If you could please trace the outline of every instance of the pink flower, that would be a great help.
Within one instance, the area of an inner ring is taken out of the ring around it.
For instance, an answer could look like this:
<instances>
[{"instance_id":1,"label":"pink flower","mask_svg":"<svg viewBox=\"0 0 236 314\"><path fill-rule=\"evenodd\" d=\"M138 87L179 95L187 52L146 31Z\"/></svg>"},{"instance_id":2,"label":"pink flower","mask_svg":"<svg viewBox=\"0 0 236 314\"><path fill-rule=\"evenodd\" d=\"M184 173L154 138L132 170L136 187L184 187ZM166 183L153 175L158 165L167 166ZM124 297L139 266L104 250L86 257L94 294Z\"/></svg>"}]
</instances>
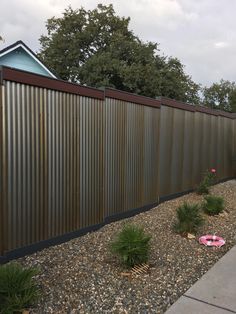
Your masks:
<instances>
[{"instance_id":1,"label":"pink flower","mask_svg":"<svg viewBox=\"0 0 236 314\"><path fill-rule=\"evenodd\" d=\"M212 168L211 171L211 173L216 173L216 169Z\"/></svg>"}]
</instances>

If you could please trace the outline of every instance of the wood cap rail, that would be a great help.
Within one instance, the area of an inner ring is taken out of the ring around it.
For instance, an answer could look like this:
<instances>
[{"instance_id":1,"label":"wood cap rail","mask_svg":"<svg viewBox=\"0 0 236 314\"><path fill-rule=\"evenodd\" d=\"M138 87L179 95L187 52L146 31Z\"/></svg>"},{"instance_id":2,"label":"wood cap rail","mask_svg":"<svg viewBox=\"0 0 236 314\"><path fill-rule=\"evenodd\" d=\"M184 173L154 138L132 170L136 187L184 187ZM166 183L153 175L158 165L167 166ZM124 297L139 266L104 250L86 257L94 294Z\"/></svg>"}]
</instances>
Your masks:
<instances>
[{"instance_id":1,"label":"wood cap rail","mask_svg":"<svg viewBox=\"0 0 236 314\"><path fill-rule=\"evenodd\" d=\"M105 91L105 97L110 98L112 98L128 102L130 102L143 105L148 106L159 108L160 108L161 104L161 101L157 99L151 98L144 96L131 93L118 90L110 88L106 88Z\"/></svg>"},{"instance_id":2,"label":"wood cap rail","mask_svg":"<svg viewBox=\"0 0 236 314\"><path fill-rule=\"evenodd\" d=\"M236 113L232 113L219 110L213 109L203 106L189 104L179 101L164 97L160 97L157 99L152 98L127 92L118 90L111 88L105 88L104 91L99 89L80 85L76 83L69 82L58 79L56 79L33 73L5 66L0 66L0 84L3 84L3 81L6 80L29 85L34 86L55 90L98 99L103 100L107 97L133 103L157 108L161 108L162 105L171 107L192 112L199 112L209 114L209 115L220 116L232 119L236 119Z\"/></svg>"},{"instance_id":3,"label":"wood cap rail","mask_svg":"<svg viewBox=\"0 0 236 314\"><path fill-rule=\"evenodd\" d=\"M222 110L212 109L208 107L199 105L196 105L190 104L175 100L164 97L160 97L159 100L160 98L161 105L163 105L175 108L192 112L199 112L209 114L209 115L220 116L232 119L236 119L236 113L232 113L223 111Z\"/></svg>"},{"instance_id":4,"label":"wood cap rail","mask_svg":"<svg viewBox=\"0 0 236 314\"><path fill-rule=\"evenodd\" d=\"M95 88L84 86L74 83L69 82L40 75L7 67L4 66L0 68L1 74L1 85L4 79L6 80L24 84L55 90L89 97L104 100L104 91Z\"/></svg>"}]
</instances>

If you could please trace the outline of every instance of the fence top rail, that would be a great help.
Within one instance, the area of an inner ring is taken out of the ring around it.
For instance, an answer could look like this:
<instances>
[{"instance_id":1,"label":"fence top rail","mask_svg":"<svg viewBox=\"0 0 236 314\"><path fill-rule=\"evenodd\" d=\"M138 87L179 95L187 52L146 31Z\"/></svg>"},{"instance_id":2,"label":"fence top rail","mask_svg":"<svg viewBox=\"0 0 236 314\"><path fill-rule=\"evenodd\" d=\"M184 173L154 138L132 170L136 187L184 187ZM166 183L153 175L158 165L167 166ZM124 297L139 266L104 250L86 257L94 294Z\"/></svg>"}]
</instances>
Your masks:
<instances>
[{"instance_id":1,"label":"fence top rail","mask_svg":"<svg viewBox=\"0 0 236 314\"><path fill-rule=\"evenodd\" d=\"M28 72L8 67L4 66L0 67L1 79L1 84L3 84L3 81L6 80L24 84L55 90L70 93L99 99L104 100L104 91L95 88L84 86L78 84L65 81L48 77L41 75Z\"/></svg>"},{"instance_id":2,"label":"fence top rail","mask_svg":"<svg viewBox=\"0 0 236 314\"><path fill-rule=\"evenodd\" d=\"M236 113L231 113L202 106L184 103L185 102L178 101L165 97L160 97L157 99L152 98L127 92L118 90L111 88L106 88L103 90L91 87L79 85L80 84L65 81L58 79L52 78L37 74L5 66L0 66L0 86L4 80L15 82L38 87L60 91L78 95L83 96L94 98L101 100L105 100L105 97L110 98L118 99L119 100L152 107L159 108L163 105L192 112L199 112L208 114L216 116L220 116L232 119L236 119Z\"/></svg>"},{"instance_id":3,"label":"fence top rail","mask_svg":"<svg viewBox=\"0 0 236 314\"><path fill-rule=\"evenodd\" d=\"M188 111L195 112L196 110L194 105L189 104L179 101L174 100L169 98L163 97L158 98L160 99L162 105L165 105L171 107Z\"/></svg>"},{"instance_id":4,"label":"fence top rail","mask_svg":"<svg viewBox=\"0 0 236 314\"><path fill-rule=\"evenodd\" d=\"M161 105L163 105L171 107L188 111L193 112L199 112L209 114L209 115L220 116L232 119L236 119L236 113L232 113L223 111L222 110L212 109L208 107L204 106L190 104L175 100L165 97L159 97L159 99L161 103Z\"/></svg>"},{"instance_id":5,"label":"fence top rail","mask_svg":"<svg viewBox=\"0 0 236 314\"><path fill-rule=\"evenodd\" d=\"M105 97L110 98L111 98L123 101L130 102L137 104L159 108L160 108L161 104L161 101L158 99L156 99L144 96L131 93L114 89L110 88L106 88L105 91Z\"/></svg>"}]
</instances>

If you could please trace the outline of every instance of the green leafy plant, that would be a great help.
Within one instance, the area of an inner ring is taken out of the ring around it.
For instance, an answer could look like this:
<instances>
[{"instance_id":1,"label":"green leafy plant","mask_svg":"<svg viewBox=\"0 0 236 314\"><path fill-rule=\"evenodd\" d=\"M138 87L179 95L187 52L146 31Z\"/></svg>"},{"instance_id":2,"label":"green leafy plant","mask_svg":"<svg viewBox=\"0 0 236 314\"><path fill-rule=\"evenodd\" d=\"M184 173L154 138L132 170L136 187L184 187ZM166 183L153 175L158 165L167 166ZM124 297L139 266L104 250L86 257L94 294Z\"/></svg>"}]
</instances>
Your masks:
<instances>
[{"instance_id":1,"label":"green leafy plant","mask_svg":"<svg viewBox=\"0 0 236 314\"><path fill-rule=\"evenodd\" d=\"M25 269L18 264L13 263L0 266L0 314L11 314L16 312L20 312L26 308L33 305L38 299L39 295L39 290L34 282L33 278L38 272L36 269L32 268Z\"/></svg>"},{"instance_id":2,"label":"green leafy plant","mask_svg":"<svg viewBox=\"0 0 236 314\"><path fill-rule=\"evenodd\" d=\"M197 193L200 195L205 194L209 194L209 187L208 183L204 180L202 180L198 186L197 189Z\"/></svg>"},{"instance_id":3,"label":"green leafy plant","mask_svg":"<svg viewBox=\"0 0 236 314\"><path fill-rule=\"evenodd\" d=\"M197 189L197 193L201 195L204 194L209 194L209 190L210 186L211 186L215 183L216 177L216 171L213 167L212 169L208 170L205 172L202 180L198 186Z\"/></svg>"},{"instance_id":4,"label":"green leafy plant","mask_svg":"<svg viewBox=\"0 0 236 314\"><path fill-rule=\"evenodd\" d=\"M144 232L143 228L133 225L125 225L122 230L117 236L115 240L111 244L111 252L119 256L121 260L127 267L131 267L148 261L149 254L150 248L150 241L151 237Z\"/></svg>"},{"instance_id":5,"label":"green leafy plant","mask_svg":"<svg viewBox=\"0 0 236 314\"><path fill-rule=\"evenodd\" d=\"M177 210L177 221L174 225L174 227L175 231L181 234L190 233L196 233L197 229L202 225L204 220L203 219L200 212L200 206L197 204L192 204L184 203L184 204L178 207Z\"/></svg>"},{"instance_id":6,"label":"green leafy plant","mask_svg":"<svg viewBox=\"0 0 236 314\"><path fill-rule=\"evenodd\" d=\"M205 196L205 201L203 204L203 208L204 212L208 214L209 215L217 215L223 211L224 209L224 199L221 197L216 196L212 195L207 195L209 196Z\"/></svg>"}]
</instances>

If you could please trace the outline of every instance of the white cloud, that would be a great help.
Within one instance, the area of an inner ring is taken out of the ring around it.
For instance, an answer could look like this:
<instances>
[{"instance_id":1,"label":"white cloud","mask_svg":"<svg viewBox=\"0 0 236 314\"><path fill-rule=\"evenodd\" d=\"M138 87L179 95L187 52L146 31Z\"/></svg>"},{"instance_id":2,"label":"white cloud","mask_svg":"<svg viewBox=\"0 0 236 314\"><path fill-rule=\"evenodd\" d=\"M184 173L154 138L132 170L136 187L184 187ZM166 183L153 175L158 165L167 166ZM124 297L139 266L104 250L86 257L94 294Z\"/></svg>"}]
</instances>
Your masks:
<instances>
[{"instance_id":1,"label":"white cloud","mask_svg":"<svg viewBox=\"0 0 236 314\"><path fill-rule=\"evenodd\" d=\"M218 42L214 43L214 45L215 47L220 49L223 48L229 47L231 45L227 42L221 41L222 42Z\"/></svg>"}]
</instances>

